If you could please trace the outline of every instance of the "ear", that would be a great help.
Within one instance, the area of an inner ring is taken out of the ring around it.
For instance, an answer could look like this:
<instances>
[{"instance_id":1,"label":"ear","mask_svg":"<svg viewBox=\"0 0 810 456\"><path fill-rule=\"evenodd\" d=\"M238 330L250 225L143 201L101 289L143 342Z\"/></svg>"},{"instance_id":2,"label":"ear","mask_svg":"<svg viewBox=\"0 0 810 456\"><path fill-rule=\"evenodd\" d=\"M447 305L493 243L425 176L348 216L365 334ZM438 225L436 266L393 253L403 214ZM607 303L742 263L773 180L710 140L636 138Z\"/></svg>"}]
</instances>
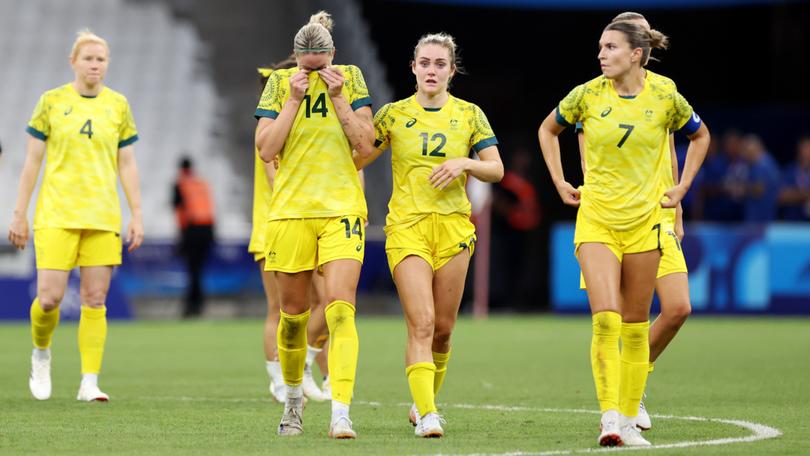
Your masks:
<instances>
[{"instance_id":1,"label":"ear","mask_svg":"<svg viewBox=\"0 0 810 456\"><path fill-rule=\"evenodd\" d=\"M632 50L631 55L631 61L632 63L641 62L641 60L643 56L643 49L639 47ZM643 63L642 61L642 65L643 67Z\"/></svg>"},{"instance_id":2,"label":"ear","mask_svg":"<svg viewBox=\"0 0 810 456\"><path fill-rule=\"evenodd\" d=\"M415 60L413 60L409 63L411 64L411 69L413 74L416 75L416 64Z\"/></svg>"},{"instance_id":3,"label":"ear","mask_svg":"<svg viewBox=\"0 0 810 456\"><path fill-rule=\"evenodd\" d=\"M449 79L452 79L456 73L457 67L454 63L451 68L450 75L449 74Z\"/></svg>"}]
</instances>

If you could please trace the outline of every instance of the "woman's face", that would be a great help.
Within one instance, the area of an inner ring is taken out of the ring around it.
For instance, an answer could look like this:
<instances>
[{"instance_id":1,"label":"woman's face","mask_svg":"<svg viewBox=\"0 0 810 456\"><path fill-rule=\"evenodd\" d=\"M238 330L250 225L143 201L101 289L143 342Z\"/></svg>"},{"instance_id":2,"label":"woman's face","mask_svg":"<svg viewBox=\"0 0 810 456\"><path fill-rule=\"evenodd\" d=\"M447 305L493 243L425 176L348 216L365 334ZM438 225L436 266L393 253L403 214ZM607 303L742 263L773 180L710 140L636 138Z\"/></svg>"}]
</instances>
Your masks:
<instances>
[{"instance_id":1,"label":"woman's face","mask_svg":"<svg viewBox=\"0 0 810 456\"><path fill-rule=\"evenodd\" d=\"M450 51L443 46L436 44L427 44L420 47L412 66L412 71L416 78L418 91L430 96L434 96L447 91L449 82L455 73L455 67L451 62Z\"/></svg>"},{"instance_id":2,"label":"woman's face","mask_svg":"<svg viewBox=\"0 0 810 456\"><path fill-rule=\"evenodd\" d=\"M81 46L75 58L71 61L71 65L78 80L89 86L94 86L102 82L106 74L108 66L108 51L106 47L101 44L91 42Z\"/></svg>"},{"instance_id":3,"label":"woman's face","mask_svg":"<svg viewBox=\"0 0 810 456\"><path fill-rule=\"evenodd\" d=\"M299 54L296 56L298 67L303 70L309 72L317 71L330 65L331 65L334 54L334 50L333 52L307 53Z\"/></svg>"},{"instance_id":4,"label":"woman's face","mask_svg":"<svg viewBox=\"0 0 810 456\"><path fill-rule=\"evenodd\" d=\"M604 31L599 41L599 49L598 58L603 75L609 79L613 79L628 72L633 66L633 64L639 61L642 51L640 48L632 49L625 33L615 30Z\"/></svg>"}]
</instances>

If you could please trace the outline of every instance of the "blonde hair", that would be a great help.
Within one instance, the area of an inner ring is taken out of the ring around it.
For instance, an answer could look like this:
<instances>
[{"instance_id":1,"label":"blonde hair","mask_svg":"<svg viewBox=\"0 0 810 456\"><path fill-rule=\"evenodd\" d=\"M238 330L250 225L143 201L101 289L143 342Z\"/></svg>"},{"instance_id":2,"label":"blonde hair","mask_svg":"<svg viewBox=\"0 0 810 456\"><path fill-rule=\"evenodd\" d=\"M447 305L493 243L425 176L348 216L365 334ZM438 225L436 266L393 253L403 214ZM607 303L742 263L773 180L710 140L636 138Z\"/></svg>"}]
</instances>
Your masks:
<instances>
[{"instance_id":1,"label":"blonde hair","mask_svg":"<svg viewBox=\"0 0 810 456\"><path fill-rule=\"evenodd\" d=\"M76 60L82 47L87 44L99 44L105 47L109 58L109 46L106 40L95 34L88 28L85 28L78 31L76 39L73 44L70 56L72 61Z\"/></svg>"},{"instance_id":2,"label":"blonde hair","mask_svg":"<svg viewBox=\"0 0 810 456\"><path fill-rule=\"evenodd\" d=\"M641 66L645 66L650 59L657 60L651 57L651 49L667 49L669 45L669 38L661 32L654 29L648 29L634 22L624 21L619 21L612 22L605 27L605 31L613 30L622 32L626 37L631 49L642 48Z\"/></svg>"},{"instance_id":3,"label":"blonde hair","mask_svg":"<svg viewBox=\"0 0 810 456\"><path fill-rule=\"evenodd\" d=\"M312 15L308 23L299 29L294 38L294 54L333 52L334 45L331 33L334 24L330 14L322 10L317 13Z\"/></svg>"},{"instance_id":4,"label":"blonde hair","mask_svg":"<svg viewBox=\"0 0 810 456\"><path fill-rule=\"evenodd\" d=\"M453 36L443 32L428 34L422 36L417 43L414 49L414 54L413 61L415 61L420 48L426 45L433 44L441 46L448 50L451 66L455 68L456 72L462 74L466 74L465 70L461 67L461 60L455 40Z\"/></svg>"}]
</instances>

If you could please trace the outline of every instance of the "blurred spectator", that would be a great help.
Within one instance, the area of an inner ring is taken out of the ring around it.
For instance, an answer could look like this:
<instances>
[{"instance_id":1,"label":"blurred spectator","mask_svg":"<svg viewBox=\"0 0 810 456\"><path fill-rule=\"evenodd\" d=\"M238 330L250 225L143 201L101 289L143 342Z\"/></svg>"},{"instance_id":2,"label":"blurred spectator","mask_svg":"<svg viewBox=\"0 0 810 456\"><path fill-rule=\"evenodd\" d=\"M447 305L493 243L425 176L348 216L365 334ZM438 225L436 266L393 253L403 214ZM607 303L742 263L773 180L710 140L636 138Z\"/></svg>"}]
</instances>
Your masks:
<instances>
[{"instance_id":1,"label":"blurred spectator","mask_svg":"<svg viewBox=\"0 0 810 456\"><path fill-rule=\"evenodd\" d=\"M528 263L535 260L532 232L539 227L541 213L535 186L531 179L531 170L532 158L526 148L519 148L508 157L510 166L506 168L502 181L493 188L492 241L491 297L493 307L525 307L532 298L530 285L534 278Z\"/></svg>"},{"instance_id":2,"label":"blurred spectator","mask_svg":"<svg viewBox=\"0 0 810 456\"><path fill-rule=\"evenodd\" d=\"M213 227L214 221L213 201L207 183L194 173L192 161L189 157L184 157L180 160L178 177L173 188L173 202L181 235L178 251L185 261L187 266L189 278L183 313L184 318L199 316L202 312L204 301L204 291L202 285L203 268L214 241Z\"/></svg>"},{"instance_id":3,"label":"blurred spectator","mask_svg":"<svg viewBox=\"0 0 810 456\"><path fill-rule=\"evenodd\" d=\"M782 181L783 187L779 196L779 202L783 208L783 216L786 220L795 221L810 221L810 136L804 136L798 141L797 150L796 161L788 166L784 171Z\"/></svg>"},{"instance_id":4,"label":"blurred spectator","mask_svg":"<svg viewBox=\"0 0 810 456\"><path fill-rule=\"evenodd\" d=\"M778 166L766 149L762 141L758 136L752 134L745 136L742 147L743 157L748 166L747 175L743 191L744 201L744 221L749 222L768 222L774 220L776 216L776 206L781 177Z\"/></svg>"},{"instance_id":5,"label":"blurred spectator","mask_svg":"<svg viewBox=\"0 0 810 456\"><path fill-rule=\"evenodd\" d=\"M748 167L741 156L742 136L738 130L730 130L724 133L719 151L716 143L712 141L705 162L702 167L698 180L698 188L692 216L696 219L725 222L742 220L743 216L742 200L747 174Z\"/></svg>"}]
</instances>

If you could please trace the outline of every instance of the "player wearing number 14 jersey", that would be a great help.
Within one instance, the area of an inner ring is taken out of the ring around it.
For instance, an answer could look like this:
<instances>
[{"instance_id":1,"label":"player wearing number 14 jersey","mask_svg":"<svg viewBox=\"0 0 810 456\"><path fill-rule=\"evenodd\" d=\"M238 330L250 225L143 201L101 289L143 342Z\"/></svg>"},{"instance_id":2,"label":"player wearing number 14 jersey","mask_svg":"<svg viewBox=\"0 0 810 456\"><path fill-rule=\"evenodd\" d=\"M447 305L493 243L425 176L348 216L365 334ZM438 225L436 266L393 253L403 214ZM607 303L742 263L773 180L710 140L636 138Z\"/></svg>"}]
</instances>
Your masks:
<instances>
[{"instance_id":1,"label":"player wearing number 14 jersey","mask_svg":"<svg viewBox=\"0 0 810 456\"><path fill-rule=\"evenodd\" d=\"M445 377L450 356L450 339L459 308L468 266L476 238L475 229L470 220L471 206L465 191L467 173L485 182L497 182L503 177L503 168L496 145L497 141L486 117L478 106L454 97L447 92L449 82L458 69L454 38L445 34L424 35L416 45L412 67L418 87L416 95L385 106L375 116L376 152L369 157L357 157L361 167L390 146L392 151L393 190L386 222L386 254L405 314L408 331L406 358L406 374L414 402L409 415L419 437L440 437L444 435L443 420L438 414L434 399ZM480 160L469 158L476 152Z\"/></svg>"}]
</instances>

